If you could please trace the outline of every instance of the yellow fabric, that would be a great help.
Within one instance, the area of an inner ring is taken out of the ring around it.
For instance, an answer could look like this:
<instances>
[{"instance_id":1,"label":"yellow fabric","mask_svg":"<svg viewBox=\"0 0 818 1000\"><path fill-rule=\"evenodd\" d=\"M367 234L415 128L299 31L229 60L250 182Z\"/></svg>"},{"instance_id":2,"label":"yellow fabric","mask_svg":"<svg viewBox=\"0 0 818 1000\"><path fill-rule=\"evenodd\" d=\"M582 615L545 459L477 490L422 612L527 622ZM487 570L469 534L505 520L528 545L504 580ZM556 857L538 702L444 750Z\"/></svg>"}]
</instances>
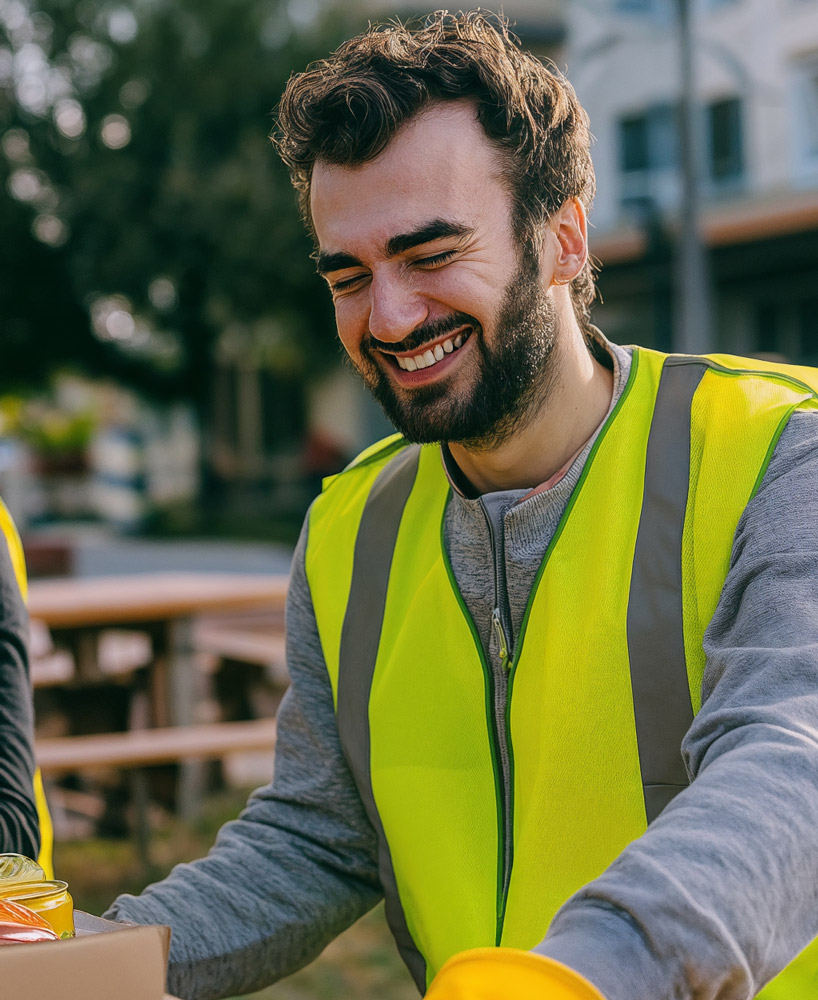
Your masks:
<instances>
[{"instance_id":1,"label":"yellow fabric","mask_svg":"<svg viewBox=\"0 0 818 1000\"><path fill-rule=\"evenodd\" d=\"M627 420L614 413L590 457L546 556L517 640L517 656L509 680L509 727L513 751L514 824L513 837L514 860L500 943L511 947L532 948L543 938L558 908L585 884L597 876L647 827L630 681L626 612L643 489L647 441L661 370L661 361L635 354L630 381L619 407L627 406ZM530 872L543 871L543 859L547 857L548 879L531 880Z\"/></svg>"},{"instance_id":2,"label":"yellow fabric","mask_svg":"<svg viewBox=\"0 0 818 1000\"><path fill-rule=\"evenodd\" d=\"M38 862L45 871L47 879L53 879L53 829L43 787L40 771L35 770L33 786L40 827L41 844ZM14 523L4 503L0 499L0 530L7 543L18 586L25 601L28 591L24 557L22 545Z\"/></svg>"},{"instance_id":3,"label":"yellow fabric","mask_svg":"<svg viewBox=\"0 0 818 1000\"><path fill-rule=\"evenodd\" d=\"M314 605L324 608L324 614L317 617L317 625L336 705L338 665L342 624L352 577L355 532L337 532L334 527L339 519L356 525L360 520L367 497L377 475L387 460L393 456L392 438L383 443L384 456L376 460L359 460L351 469L327 480L323 492L311 507L305 563ZM377 456L377 448L367 450ZM331 572L321 572L325 567L331 567Z\"/></svg>"},{"instance_id":4,"label":"yellow fabric","mask_svg":"<svg viewBox=\"0 0 818 1000\"><path fill-rule=\"evenodd\" d=\"M6 506L0 498L0 530L6 541L19 589L24 600L27 600L27 578L23 551L21 542L15 526Z\"/></svg>"},{"instance_id":5,"label":"yellow fabric","mask_svg":"<svg viewBox=\"0 0 818 1000\"><path fill-rule=\"evenodd\" d=\"M426 1000L604 1000L603 996L589 981L569 967L550 959L517 949L499 948L480 948L456 955L447 961L434 980L426 994Z\"/></svg>"},{"instance_id":6,"label":"yellow fabric","mask_svg":"<svg viewBox=\"0 0 818 1000\"><path fill-rule=\"evenodd\" d=\"M423 448L415 485L405 509L396 545L399 563L391 577L369 705L372 789L390 846L397 885L412 938L427 960L429 979L450 955L478 945L497 943L497 885L493 873L497 871L499 844L494 760L488 738L486 671L454 588L450 585L439 539L449 490L442 476L439 448ZM412 669L407 671L406 650L412 648ZM440 827L440 816L446 816L445 830ZM461 891L468 884L468 899Z\"/></svg>"},{"instance_id":7,"label":"yellow fabric","mask_svg":"<svg viewBox=\"0 0 818 1000\"><path fill-rule=\"evenodd\" d=\"M53 861L53 844L54 840L53 829L44 789L40 769L36 768L34 776L34 791L39 820L41 842L38 858L38 862L45 872L45 877L48 881L54 878Z\"/></svg>"},{"instance_id":8,"label":"yellow fabric","mask_svg":"<svg viewBox=\"0 0 818 1000\"><path fill-rule=\"evenodd\" d=\"M701 638L715 611L731 559L733 533L729 526L736 525L764 472L773 447L795 407L814 406L812 389L790 382L788 376L796 372L801 383L808 377L818 389L818 370L765 365L766 376L758 377L747 371L750 364L755 372L757 363L731 356L715 355L711 358L728 370L708 370L694 398L691 413L691 454L689 492L683 539L683 600L686 662L694 713L701 707L701 684L706 661ZM719 433L712 432L714 423L719 427ZM769 440L766 450L759 444Z\"/></svg>"},{"instance_id":9,"label":"yellow fabric","mask_svg":"<svg viewBox=\"0 0 818 1000\"><path fill-rule=\"evenodd\" d=\"M476 948L531 949L543 938L557 909L570 895L599 874L646 826L627 644L627 612L635 543L642 505L647 441L665 355L636 349L629 384L593 448L535 582L511 666L507 714L511 776L511 842L505 843L492 671L455 582L441 538L449 488L436 446L422 447L417 477L403 512L393 557L369 705L371 787L389 848L401 905L414 943L426 961L427 985L452 957ZM683 621L691 700L697 711L704 658L700 643L724 582L737 521L760 480L778 436L794 408L813 406L818 372L771 369L765 376L745 369L755 363L721 356L704 374L692 405L690 490L682 545ZM331 684L337 696L340 636L350 588L357 529L372 482L400 445L392 439L335 479L311 510L307 573ZM510 885L501 884L505 847L513 851Z\"/></svg>"}]
</instances>

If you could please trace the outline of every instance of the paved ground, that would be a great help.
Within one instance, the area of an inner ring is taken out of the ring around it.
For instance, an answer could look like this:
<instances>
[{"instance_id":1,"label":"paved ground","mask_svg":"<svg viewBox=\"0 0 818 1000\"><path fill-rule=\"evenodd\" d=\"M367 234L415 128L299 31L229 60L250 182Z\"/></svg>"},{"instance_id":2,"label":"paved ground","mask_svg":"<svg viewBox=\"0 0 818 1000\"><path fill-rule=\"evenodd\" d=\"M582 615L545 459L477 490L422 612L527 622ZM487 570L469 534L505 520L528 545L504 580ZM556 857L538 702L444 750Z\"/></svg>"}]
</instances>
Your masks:
<instances>
[{"instance_id":1,"label":"paved ground","mask_svg":"<svg viewBox=\"0 0 818 1000\"><path fill-rule=\"evenodd\" d=\"M110 539L103 541L81 543L75 550L75 571L78 576L105 576L131 572L166 571L237 572L258 573L283 573L289 571L291 551L285 546L213 541L194 542L152 541L133 539Z\"/></svg>"},{"instance_id":2,"label":"paved ground","mask_svg":"<svg viewBox=\"0 0 818 1000\"><path fill-rule=\"evenodd\" d=\"M80 577L115 575L132 572L175 571L274 573L288 573L292 551L289 547L279 544L210 540L194 540L176 541L121 537L103 529L81 527L38 532L38 538L67 541L72 549L73 572Z\"/></svg>"}]
</instances>

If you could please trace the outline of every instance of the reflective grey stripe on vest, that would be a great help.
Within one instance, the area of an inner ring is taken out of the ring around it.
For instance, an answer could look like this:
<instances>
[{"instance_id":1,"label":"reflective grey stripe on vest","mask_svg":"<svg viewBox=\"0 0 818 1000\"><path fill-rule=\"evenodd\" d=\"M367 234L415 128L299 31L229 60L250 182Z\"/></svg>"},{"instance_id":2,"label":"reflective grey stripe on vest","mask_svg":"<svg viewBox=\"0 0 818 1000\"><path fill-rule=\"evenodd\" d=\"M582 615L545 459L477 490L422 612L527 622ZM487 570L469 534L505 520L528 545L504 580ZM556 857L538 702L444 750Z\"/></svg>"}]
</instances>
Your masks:
<instances>
[{"instance_id":1,"label":"reflective grey stripe on vest","mask_svg":"<svg viewBox=\"0 0 818 1000\"><path fill-rule=\"evenodd\" d=\"M337 716L341 746L349 764L368 816L377 834L379 875L384 892L386 917L402 957L420 991L426 990L426 963L411 937L399 897L390 852L373 794L370 767L370 731L368 721L368 705L383 621L391 564L402 514L415 480L420 454L418 445L403 450L383 468L376 479L365 505L355 543L352 582L341 634L338 683Z\"/></svg>"},{"instance_id":2,"label":"reflective grey stripe on vest","mask_svg":"<svg viewBox=\"0 0 818 1000\"><path fill-rule=\"evenodd\" d=\"M637 737L647 819L650 824L675 795L689 784L681 753L681 743L693 719L685 656L682 603L682 538L689 487L691 404L707 365L690 358L668 358L662 372L647 447L644 498L636 542L627 618L627 634Z\"/></svg>"}]
</instances>

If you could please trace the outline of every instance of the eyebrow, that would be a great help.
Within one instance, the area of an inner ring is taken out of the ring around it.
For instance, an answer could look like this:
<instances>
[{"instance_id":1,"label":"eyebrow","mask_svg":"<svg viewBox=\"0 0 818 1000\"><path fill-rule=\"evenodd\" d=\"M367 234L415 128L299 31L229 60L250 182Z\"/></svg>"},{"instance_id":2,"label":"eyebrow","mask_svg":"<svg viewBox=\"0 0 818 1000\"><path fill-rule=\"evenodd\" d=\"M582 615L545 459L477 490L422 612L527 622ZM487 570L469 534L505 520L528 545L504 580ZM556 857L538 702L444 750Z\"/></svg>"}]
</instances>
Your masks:
<instances>
[{"instance_id":1,"label":"eyebrow","mask_svg":"<svg viewBox=\"0 0 818 1000\"><path fill-rule=\"evenodd\" d=\"M395 235L387 241L385 250L388 259L413 248L441 238L456 236L460 237L470 234L473 230L463 225L442 219L438 219L424 224L409 232ZM362 262L353 255L345 252L329 253L321 251L316 254L316 270L321 275L351 267L363 267Z\"/></svg>"}]
</instances>

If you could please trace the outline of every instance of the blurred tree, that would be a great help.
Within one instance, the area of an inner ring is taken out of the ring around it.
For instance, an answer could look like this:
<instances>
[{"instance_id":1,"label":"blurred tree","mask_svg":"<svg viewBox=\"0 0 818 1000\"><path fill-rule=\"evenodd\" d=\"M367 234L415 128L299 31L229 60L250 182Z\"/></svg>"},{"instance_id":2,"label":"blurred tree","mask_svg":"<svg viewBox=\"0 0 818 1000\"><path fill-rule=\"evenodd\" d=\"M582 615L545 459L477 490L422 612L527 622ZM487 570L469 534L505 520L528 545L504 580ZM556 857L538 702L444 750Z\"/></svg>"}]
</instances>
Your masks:
<instances>
[{"instance_id":1,"label":"blurred tree","mask_svg":"<svg viewBox=\"0 0 818 1000\"><path fill-rule=\"evenodd\" d=\"M337 356L329 299L317 292L309 251L286 174L268 141L272 109L291 71L332 48L350 25L317 17L318 4L300 0L153 0L0 0L0 222L5 236L0 244L0 380L7 385L40 384L51 369L71 363L93 373L103 371L159 397L187 397L206 407L216 343L227 339L283 375L310 374Z\"/></svg>"}]
</instances>

